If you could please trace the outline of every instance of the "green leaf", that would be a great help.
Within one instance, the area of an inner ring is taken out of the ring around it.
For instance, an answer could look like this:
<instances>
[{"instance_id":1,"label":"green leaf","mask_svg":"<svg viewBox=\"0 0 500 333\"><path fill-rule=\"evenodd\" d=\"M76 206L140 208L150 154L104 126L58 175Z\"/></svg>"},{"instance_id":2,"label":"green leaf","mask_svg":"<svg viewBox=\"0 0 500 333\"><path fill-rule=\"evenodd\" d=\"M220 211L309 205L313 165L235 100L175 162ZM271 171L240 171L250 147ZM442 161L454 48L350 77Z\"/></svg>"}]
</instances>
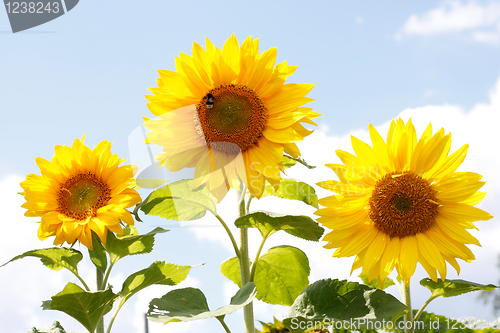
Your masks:
<instances>
[{"instance_id":1,"label":"green leaf","mask_svg":"<svg viewBox=\"0 0 500 333\"><path fill-rule=\"evenodd\" d=\"M319 241L324 231L324 229L318 225L319 224L308 216L294 215L283 215L269 212L259 211L242 216L235 221L235 225L240 228L247 227L253 227L258 228L264 239L268 237L277 231L282 230L294 236L311 241Z\"/></svg>"},{"instance_id":2,"label":"green leaf","mask_svg":"<svg viewBox=\"0 0 500 333\"><path fill-rule=\"evenodd\" d=\"M86 292L77 285L73 283L68 283L63 291L52 297L50 303L44 301L44 309L57 310L61 311L69 315L81 323L85 328L91 332L94 332L98 322L102 316L109 312L112 308L112 304L118 295L114 294L110 289L103 291L93 292Z\"/></svg>"},{"instance_id":3,"label":"green leaf","mask_svg":"<svg viewBox=\"0 0 500 333\"><path fill-rule=\"evenodd\" d=\"M221 263L220 269L221 273L230 280L232 281L240 287L241 287L241 280L239 262L237 257L233 257ZM250 264L251 266L251 261Z\"/></svg>"},{"instance_id":4,"label":"green leaf","mask_svg":"<svg viewBox=\"0 0 500 333\"><path fill-rule=\"evenodd\" d=\"M279 246L272 248L266 253L261 256L257 262L254 279L257 289L257 298L270 304L291 305L295 299L308 285L308 278L310 271L309 262L306 255L299 249L291 246ZM237 258L232 258L221 264L221 273L239 286L241 286L241 281L239 271L239 263Z\"/></svg>"},{"instance_id":5,"label":"green leaf","mask_svg":"<svg viewBox=\"0 0 500 333\"><path fill-rule=\"evenodd\" d=\"M77 264L81 261L83 257L82 253L77 250L59 247L54 247L54 248L34 250L30 251L24 253L15 257L8 262L4 264L0 267L2 267L9 263L22 258L29 257L35 257L40 258L42 263L46 266L53 270L58 271L65 268L77 275L78 273L77 268Z\"/></svg>"},{"instance_id":6,"label":"green leaf","mask_svg":"<svg viewBox=\"0 0 500 333\"><path fill-rule=\"evenodd\" d=\"M132 274L124 281L120 295L124 298L120 301L123 303L128 299L141 290L147 287L155 284L166 285L176 285L185 279L191 268L190 266L180 266L172 264L165 264L164 262L156 261L147 268Z\"/></svg>"},{"instance_id":7,"label":"green leaf","mask_svg":"<svg viewBox=\"0 0 500 333\"><path fill-rule=\"evenodd\" d=\"M107 259L106 252L98 236L94 233L92 233L93 249L94 250L89 250L89 255L92 262L93 262L97 269L98 269L103 273L105 273L107 266Z\"/></svg>"},{"instance_id":8,"label":"green leaf","mask_svg":"<svg viewBox=\"0 0 500 333\"><path fill-rule=\"evenodd\" d=\"M268 184L265 188L263 196L274 196L287 199L303 201L303 202L316 208L318 208L317 197L314 188L307 184L303 182L298 181L291 179L285 179L280 182L278 190L276 192L271 185Z\"/></svg>"},{"instance_id":9,"label":"green leaf","mask_svg":"<svg viewBox=\"0 0 500 333\"><path fill-rule=\"evenodd\" d=\"M316 166L312 166L307 163L302 157L294 158L290 156L286 155L283 156L289 159L293 160L303 165L309 169L313 169L317 167Z\"/></svg>"},{"instance_id":10,"label":"green leaf","mask_svg":"<svg viewBox=\"0 0 500 333\"><path fill-rule=\"evenodd\" d=\"M193 180L188 179L179 181L163 187L152 192L149 197L140 204L140 209L145 213L149 215L158 216L179 221L194 220L204 217L207 210L216 215L216 199L205 186L201 186L195 189L193 184Z\"/></svg>"},{"instance_id":11,"label":"green leaf","mask_svg":"<svg viewBox=\"0 0 500 333\"><path fill-rule=\"evenodd\" d=\"M110 262L113 264L120 259L126 256L148 253L152 251L154 244L154 238L156 234L169 231L162 228L156 228L147 234L139 235L135 227L127 226L124 230L124 235L122 236L109 232L107 236L107 240L105 245L103 245L110 256Z\"/></svg>"},{"instance_id":12,"label":"green leaf","mask_svg":"<svg viewBox=\"0 0 500 333\"><path fill-rule=\"evenodd\" d=\"M186 288L174 290L161 297L152 300L149 307L148 319L157 322L161 322L166 324L170 322L190 321L215 317L223 317L243 307L251 302L254 298L257 291L254 283L249 282L232 297L229 305L224 306L214 311L210 311L207 302L206 298L201 290L194 288Z\"/></svg>"},{"instance_id":13,"label":"green leaf","mask_svg":"<svg viewBox=\"0 0 500 333\"><path fill-rule=\"evenodd\" d=\"M370 287L375 288L382 290L383 290L389 287L390 286L395 285L394 281L390 278L386 278L382 287L380 287L378 280L379 279L373 279L370 283L368 280L369 276L368 272L367 274L362 274L362 273L358 275L360 277L364 284Z\"/></svg>"},{"instance_id":14,"label":"green leaf","mask_svg":"<svg viewBox=\"0 0 500 333\"><path fill-rule=\"evenodd\" d=\"M282 162L283 168L285 170L294 166L294 165L298 162L289 156L285 155L284 154L284 158Z\"/></svg>"},{"instance_id":15,"label":"green leaf","mask_svg":"<svg viewBox=\"0 0 500 333\"><path fill-rule=\"evenodd\" d=\"M323 279L316 282L306 288L303 292L295 301L285 316L283 321L285 325L292 333L299 332L304 332L307 325L314 325L315 322L322 322L329 323L341 321L350 321L356 319L355 322L359 324L355 329L367 327L367 322L393 321L403 315L407 307L391 295L381 290L372 288L355 282L342 281L329 279Z\"/></svg>"},{"instance_id":16,"label":"green leaf","mask_svg":"<svg viewBox=\"0 0 500 333\"><path fill-rule=\"evenodd\" d=\"M491 284L487 285L480 284L463 280L458 279L454 280L449 280L447 279L444 281L439 280L435 282L428 278L426 278L420 281L421 285L429 289L432 293L431 297L434 298L441 296L444 297L451 297L461 295L469 292L476 291L480 290L491 291L499 287Z\"/></svg>"},{"instance_id":17,"label":"green leaf","mask_svg":"<svg viewBox=\"0 0 500 333\"><path fill-rule=\"evenodd\" d=\"M49 328L43 329L36 329L36 327L34 327L27 333L67 333L58 321L54 321L54 322Z\"/></svg>"}]
</instances>

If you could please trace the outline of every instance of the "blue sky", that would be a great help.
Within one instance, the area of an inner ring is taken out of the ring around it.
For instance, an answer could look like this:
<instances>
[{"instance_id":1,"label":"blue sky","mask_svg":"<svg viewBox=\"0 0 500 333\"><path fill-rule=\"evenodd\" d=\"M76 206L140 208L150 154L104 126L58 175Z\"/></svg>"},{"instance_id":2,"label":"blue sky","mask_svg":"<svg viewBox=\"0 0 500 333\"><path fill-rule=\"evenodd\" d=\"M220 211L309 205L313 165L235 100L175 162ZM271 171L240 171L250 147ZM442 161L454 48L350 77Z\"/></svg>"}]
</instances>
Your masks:
<instances>
[{"instance_id":1,"label":"blue sky","mask_svg":"<svg viewBox=\"0 0 500 333\"><path fill-rule=\"evenodd\" d=\"M500 96L500 1L261 1L243 2L221 1L82 1L69 13L53 21L23 32L12 34L6 12L0 9L0 112L2 123L0 134L0 181L5 215L4 228L14 232L14 237L5 233L0 237L0 261L5 262L18 253L34 247L50 247L50 241L41 242L36 239L30 219L22 217L21 198L14 197L17 185L28 173L39 173L34 157L52 158L55 144L71 144L74 139L86 133L86 144L92 147L102 140L114 141L113 151L125 158L129 156L128 137L142 122L142 116L150 116L144 96L156 83L157 69L174 69L174 57L181 52L190 54L193 40L204 46L205 35L219 48L233 32L241 42L249 35L259 39L261 52L271 47L278 48L278 61L300 66L288 82L316 84L309 96L316 100L310 104L321 115L317 132L300 147L307 158L318 165L335 162L334 149L349 150L349 135L354 133L364 139L369 122L383 130L392 118L413 116L420 125L432 121L454 134L455 149L470 141L467 170L482 173L487 181L488 195L480 207L498 215L497 203L500 196L500 180L495 171L500 164L492 152L498 151L498 132L493 125L499 120ZM214 308L225 304L220 290L232 290L218 271L218 264L232 255L214 219L206 218L193 227L180 228L178 223L150 218L138 226L144 233L158 225L169 226L173 230L158 238L157 254L133 258L132 263L116 267L122 278L158 259L180 264L208 263L185 284L203 289ZM0 269L0 282L12 284L12 292L2 291L0 310L0 331L19 330L19 319L23 318L23 332L35 325L48 326L56 317L72 330L81 329L71 318L36 309L41 302L61 290L69 276L38 268L34 260L26 259ZM471 268L472 277L482 277L481 283L497 283L500 275L494 258L500 249L491 238L498 230L495 219L479 223L489 234L477 234L485 257ZM318 244L306 243L303 248L308 255L329 260L311 276L318 278L327 276L347 278L353 260L338 261ZM452 317L469 316L492 318L490 310L475 303L474 296L442 301L432 310ZM137 314L150 298L162 296L166 291L162 289L132 299L121 315L124 327L138 324ZM16 280L36 283L37 277L50 280L46 290L22 297L22 289L15 288ZM300 168L291 176L313 182L335 177L319 167L313 176ZM281 212L314 213L307 207L287 206L287 202L270 202ZM171 324L153 328L159 332L196 328L198 324ZM264 305L258 314L284 313L284 308L269 308ZM230 218L234 212L229 199L222 207ZM17 276L33 266L36 276ZM254 209L266 207L264 202L257 202ZM25 235L15 234L17 230L30 230ZM201 324L216 327L217 323L207 322ZM464 263L462 278L468 273ZM282 242L293 242L283 235ZM269 322L273 317L258 317Z\"/></svg>"}]
</instances>

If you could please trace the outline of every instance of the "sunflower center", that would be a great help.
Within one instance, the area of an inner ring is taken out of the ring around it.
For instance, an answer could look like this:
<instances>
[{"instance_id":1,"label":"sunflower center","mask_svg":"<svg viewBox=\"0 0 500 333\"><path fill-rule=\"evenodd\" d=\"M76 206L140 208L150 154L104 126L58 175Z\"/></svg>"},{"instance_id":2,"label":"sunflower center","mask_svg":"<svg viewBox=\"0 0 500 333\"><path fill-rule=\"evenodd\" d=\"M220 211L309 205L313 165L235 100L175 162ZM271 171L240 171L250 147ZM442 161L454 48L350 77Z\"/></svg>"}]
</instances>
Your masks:
<instances>
[{"instance_id":1,"label":"sunflower center","mask_svg":"<svg viewBox=\"0 0 500 333\"><path fill-rule=\"evenodd\" d=\"M423 232L427 230L434 224L438 206L434 191L425 179L412 173L394 174L395 173L386 175L377 182L370 198L370 218L373 222L375 227L391 237L403 237Z\"/></svg>"},{"instance_id":2,"label":"sunflower center","mask_svg":"<svg viewBox=\"0 0 500 333\"><path fill-rule=\"evenodd\" d=\"M267 117L267 111L262 101L256 93L244 85L231 84L227 85L220 85L210 90L197 106L198 119L196 120L198 134L205 139L207 143L213 148L228 153L237 153L241 150L243 152L256 145L261 137L266 125Z\"/></svg>"},{"instance_id":3,"label":"sunflower center","mask_svg":"<svg viewBox=\"0 0 500 333\"><path fill-rule=\"evenodd\" d=\"M111 192L108 186L100 180L94 175L94 174L90 173L81 173L67 180L59 189L58 196L59 211L69 217L71 217L77 220L85 220L88 216L97 216L97 210L105 205L111 198L110 194Z\"/></svg>"}]
</instances>

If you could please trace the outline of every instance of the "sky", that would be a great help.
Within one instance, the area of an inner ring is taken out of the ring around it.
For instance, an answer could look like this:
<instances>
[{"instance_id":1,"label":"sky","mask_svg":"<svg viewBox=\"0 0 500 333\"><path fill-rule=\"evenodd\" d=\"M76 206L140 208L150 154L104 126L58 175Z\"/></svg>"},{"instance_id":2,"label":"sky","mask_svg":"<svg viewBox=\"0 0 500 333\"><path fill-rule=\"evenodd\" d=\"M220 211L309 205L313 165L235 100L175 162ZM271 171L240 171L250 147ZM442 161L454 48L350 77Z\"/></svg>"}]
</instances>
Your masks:
<instances>
[{"instance_id":1,"label":"sky","mask_svg":"<svg viewBox=\"0 0 500 333\"><path fill-rule=\"evenodd\" d=\"M13 34L5 11L0 10L0 204L2 231L0 235L0 264L29 249L52 247L51 239L41 242L36 237L36 219L24 217L19 183L29 174L39 173L35 157L52 158L56 144L67 145L86 134L85 143L92 148L103 139L114 142L112 151L136 164L147 166L148 161L137 159L137 148L130 141L144 117L151 117L144 96L156 83L158 69L175 70L174 59L181 53L191 54L193 40L204 46L205 35L219 48L233 32L241 43L249 35L259 39L261 52L271 47L278 48L277 63L284 61L300 67L286 82L316 84L309 96L316 101L308 104L321 114L316 131L299 145L304 158L317 168L312 171L297 165L286 175L312 184L337 177L324 164L338 162L335 149L351 151L350 135L367 140L369 123L385 134L391 120L401 116L406 122L411 116L419 135L431 121L435 130L444 127L446 133L452 133L452 151L469 142L468 156L459 170L482 173L488 195L478 206L496 217L476 224L480 230L473 233L483 247L470 246L477 259L471 263L462 263L459 278L485 284L500 284L500 273L497 264L500 251L499 234L500 167L498 125L500 117L500 1L251 1L98 1L86 0L58 19L26 31ZM129 274L146 267L155 259L182 265L204 265L193 268L186 281L176 287L197 287L204 292L212 310L225 305L236 291L236 286L219 273L219 264L233 255L229 239L214 217L208 216L190 224L146 216L137 226L143 234L160 225L170 231L157 237L154 253L125 259L116 266L110 283L118 289ZM0 332L26 332L33 326L46 328L56 319L69 331L83 330L82 326L64 313L40 310L41 302L60 292L68 281L77 282L70 272L52 272L32 257L0 267ZM323 242L315 243L297 240L285 233L272 236L265 248L285 244L299 247L308 255L311 267L310 282L329 277L357 281L356 273L349 275L353 258L331 258L333 251L322 248ZM169 291L172 287L154 286L134 296L118 315L113 331L144 332L144 313L150 300ZM492 321L495 317L490 307L476 300L477 294L472 293L453 299L435 299L427 309L453 318L472 316ZM252 209L313 216L314 208L277 198L266 198L252 201ZM187 332L202 328L216 333L222 329L215 319L164 325L150 323L150 332ZM255 303L255 319L268 322L285 314L287 307L267 305L259 301ZM416 282L427 275L420 267L412 278L413 305L424 304L430 293ZM231 191L217 209L226 221L236 219L235 193ZM241 312L227 316L228 325L236 332L240 329ZM95 272L87 259L79 269L85 279L92 280ZM251 231L250 253L255 253L260 237ZM318 196L323 197L330 193L315 186ZM448 279L457 278L455 271L448 266ZM399 298L397 290L392 286L388 291Z\"/></svg>"}]
</instances>

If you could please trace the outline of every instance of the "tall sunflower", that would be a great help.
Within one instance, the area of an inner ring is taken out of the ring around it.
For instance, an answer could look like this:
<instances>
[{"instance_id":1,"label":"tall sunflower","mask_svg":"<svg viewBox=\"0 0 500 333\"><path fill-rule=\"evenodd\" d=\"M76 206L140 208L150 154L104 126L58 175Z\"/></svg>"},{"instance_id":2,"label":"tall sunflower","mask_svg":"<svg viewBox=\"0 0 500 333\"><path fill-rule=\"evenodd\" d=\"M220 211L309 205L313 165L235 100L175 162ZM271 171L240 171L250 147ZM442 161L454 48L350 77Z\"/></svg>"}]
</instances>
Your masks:
<instances>
[{"instance_id":1,"label":"tall sunflower","mask_svg":"<svg viewBox=\"0 0 500 333\"><path fill-rule=\"evenodd\" d=\"M391 122L386 143L373 126L369 126L372 147L352 136L352 143L355 155L342 151L336 151L343 164L326 165L336 173L340 181L326 181L316 184L337 194L320 200L320 204L327 207L318 210L315 214L320 216L317 220L332 230L323 239L328 242L324 248L337 248L333 257L348 257L356 255L352 270L362 267L362 272L369 275L369 281L377 277L381 284L394 268L407 286L418 261L433 280L437 281L437 270L444 281L446 274L446 262L450 263L459 274L460 268L456 258L469 262L475 258L466 244L481 245L467 230L476 228L472 222L493 218L490 214L474 206L482 200L486 193L477 191L484 185L479 174L470 172L455 172L466 156L468 144L449 155L452 134L445 135L443 128L433 135L431 123L418 140L411 119L406 124L399 119Z\"/></svg>"},{"instance_id":2,"label":"tall sunflower","mask_svg":"<svg viewBox=\"0 0 500 333\"><path fill-rule=\"evenodd\" d=\"M310 108L301 106L313 100L305 96L313 89L313 84L284 84L287 77L293 74L298 66L289 66L286 61L275 66L277 51L275 47L259 54L258 39L247 38L240 47L234 34L225 43L222 49L218 49L206 37L206 50L194 42L191 56L182 53L176 59L176 71L159 70L158 88L149 89L154 95L147 96L149 110L160 118L156 120L146 119L145 126L153 131L148 134L148 143L163 145L163 153L156 157L171 171L195 167L195 185L206 184L219 199L223 198L229 187L239 188L240 178L254 197L262 196L266 181L277 188L281 179L283 152L297 158L300 153L295 143L312 133L300 123L316 124L311 120L319 115Z\"/></svg>"},{"instance_id":3,"label":"tall sunflower","mask_svg":"<svg viewBox=\"0 0 500 333\"><path fill-rule=\"evenodd\" d=\"M38 231L38 237L42 240L55 235L54 245L59 245L65 242L72 244L77 239L88 248L92 250L92 232L96 233L104 244L109 230L118 234L123 234L120 220L132 226L134 221L130 213L126 208L130 207L141 201L139 194L131 187L135 184L132 166L128 165L118 166L126 160L121 159L115 154L111 154L111 143L104 141L100 142L93 150L83 144L83 140L75 139L72 147L56 145L55 154L51 161L40 158L35 159L43 175L29 174L21 184L26 201L22 207L27 209L26 216L33 217L42 217Z\"/></svg>"}]
</instances>

